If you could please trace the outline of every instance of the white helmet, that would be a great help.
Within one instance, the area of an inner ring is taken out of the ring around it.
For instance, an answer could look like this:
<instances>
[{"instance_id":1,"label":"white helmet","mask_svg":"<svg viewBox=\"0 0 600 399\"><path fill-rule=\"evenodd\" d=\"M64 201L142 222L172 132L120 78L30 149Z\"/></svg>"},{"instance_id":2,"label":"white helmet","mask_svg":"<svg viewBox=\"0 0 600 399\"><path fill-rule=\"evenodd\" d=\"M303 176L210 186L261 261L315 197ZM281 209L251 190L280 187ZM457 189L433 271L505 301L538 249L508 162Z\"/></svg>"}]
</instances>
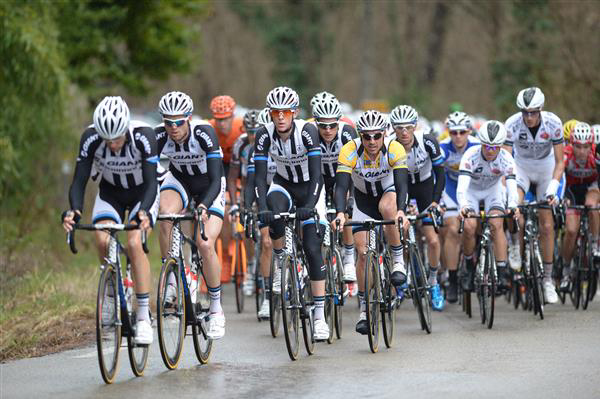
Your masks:
<instances>
[{"instance_id":1,"label":"white helmet","mask_svg":"<svg viewBox=\"0 0 600 399\"><path fill-rule=\"evenodd\" d=\"M468 131L472 130L472 122L470 116L465 113L460 111L456 111L448 115L448 116L445 122L446 126L449 131Z\"/></svg>"},{"instance_id":2,"label":"white helmet","mask_svg":"<svg viewBox=\"0 0 600 399\"><path fill-rule=\"evenodd\" d=\"M107 96L99 103L94 112L93 119L95 129L101 138L109 141L122 136L128 131L130 118L130 113L127 105L123 99L119 96Z\"/></svg>"},{"instance_id":3,"label":"white helmet","mask_svg":"<svg viewBox=\"0 0 600 399\"><path fill-rule=\"evenodd\" d=\"M269 108L263 108L260 112L257 119L259 124L262 126L272 122L272 119L270 115Z\"/></svg>"},{"instance_id":4,"label":"white helmet","mask_svg":"<svg viewBox=\"0 0 600 399\"><path fill-rule=\"evenodd\" d=\"M330 97L336 98L335 95L332 94L326 91L323 91L318 93L313 96L310 102L311 107L314 107L316 103Z\"/></svg>"},{"instance_id":5,"label":"white helmet","mask_svg":"<svg viewBox=\"0 0 600 399\"><path fill-rule=\"evenodd\" d=\"M506 139L507 135L506 129L502 123L498 121L493 120L489 120L484 123L480 128L478 132L477 137L481 143L491 145L502 145Z\"/></svg>"},{"instance_id":6,"label":"white helmet","mask_svg":"<svg viewBox=\"0 0 600 399\"><path fill-rule=\"evenodd\" d=\"M177 91L173 91L166 94L160 99L159 106L159 112L163 115L190 115L193 111L193 102L191 98L186 94L182 92Z\"/></svg>"},{"instance_id":7,"label":"white helmet","mask_svg":"<svg viewBox=\"0 0 600 399\"><path fill-rule=\"evenodd\" d=\"M363 113L359 118L356 125L358 132L370 131L385 130L388 124L386 120L382 114L378 111L374 110L368 110Z\"/></svg>"},{"instance_id":8,"label":"white helmet","mask_svg":"<svg viewBox=\"0 0 600 399\"><path fill-rule=\"evenodd\" d=\"M600 145L600 124L596 124L591 126L592 133L594 137L594 142L596 145Z\"/></svg>"},{"instance_id":9,"label":"white helmet","mask_svg":"<svg viewBox=\"0 0 600 399\"><path fill-rule=\"evenodd\" d=\"M299 107L299 97L297 93L292 89L288 87L281 86L273 89L268 93L266 101L266 105L271 109L284 110L291 109L295 109Z\"/></svg>"},{"instance_id":10,"label":"white helmet","mask_svg":"<svg viewBox=\"0 0 600 399\"><path fill-rule=\"evenodd\" d=\"M594 143L594 137L590 125L584 122L577 122L575 126L572 130L570 136L571 143L574 144L576 143L581 144Z\"/></svg>"},{"instance_id":11,"label":"white helmet","mask_svg":"<svg viewBox=\"0 0 600 399\"><path fill-rule=\"evenodd\" d=\"M328 93L316 101L312 108L312 113L315 118L334 118L339 119L342 115L341 107L339 102L336 97Z\"/></svg>"},{"instance_id":12,"label":"white helmet","mask_svg":"<svg viewBox=\"0 0 600 399\"><path fill-rule=\"evenodd\" d=\"M522 110L539 109L543 107L545 101L545 97L543 93L539 88L535 87L532 87L521 90L518 94L516 102L518 108Z\"/></svg>"},{"instance_id":13,"label":"white helmet","mask_svg":"<svg viewBox=\"0 0 600 399\"><path fill-rule=\"evenodd\" d=\"M418 114L416 110L412 107L408 105L399 105L392 110L390 114L390 120L393 125L400 124L412 124L416 125L418 121Z\"/></svg>"}]
</instances>

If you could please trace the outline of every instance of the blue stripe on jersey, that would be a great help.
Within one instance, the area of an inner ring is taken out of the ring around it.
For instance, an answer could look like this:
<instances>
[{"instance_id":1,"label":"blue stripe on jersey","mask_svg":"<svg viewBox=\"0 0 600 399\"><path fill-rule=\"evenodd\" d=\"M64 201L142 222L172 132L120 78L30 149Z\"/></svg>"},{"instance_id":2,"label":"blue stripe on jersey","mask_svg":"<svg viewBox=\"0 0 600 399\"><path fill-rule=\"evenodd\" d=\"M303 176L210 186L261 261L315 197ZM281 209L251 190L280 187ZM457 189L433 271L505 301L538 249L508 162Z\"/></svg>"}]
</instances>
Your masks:
<instances>
[{"instance_id":1,"label":"blue stripe on jersey","mask_svg":"<svg viewBox=\"0 0 600 399\"><path fill-rule=\"evenodd\" d=\"M307 156L317 156L321 155L321 153L320 149L318 150L313 150L308 152Z\"/></svg>"},{"instance_id":2,"label":"blue stripe on jersey","mask_svg":"<svg viewBox=\"0 0 600 399\"><path fill-rule=\"evenodd\" d=\"M154 157L150 157L145 160L149 162L151 163L154 163L155 164L159 162L159 157L157 156L152 156Z\"/></svg>"},{"instance_id":3,"label":"blue stripe on jersey","mask_svg":"<svg viewBox=\"0 0 600 399\"><path fill-rule=\"evenodd\" d=\"M221 158L221 157L220 153L211 153L207 154L206 158L208 159L213 158Z\"/></svg>"},{"instance_id":4,"label":"blue stripe on jersey","mask_svg":"<svg viewBox=\"0 0 600 399\"><path fill-rule=\"evenodd\" d=\"M247 169L247 173L253 173L255 172L255 168L253 167L248 167Z\"/></svg>"},{"instance_id":5,"label":"blue stripe on jersey","mask_svg":"<svg viewBox=\"0 0 600 399\"><path fill-rule=\"evenodd\" d=\"M266 156L257 155L254 157L255 161L268 161L268 157Z\"/></svg>"},{"instance_id":6,"label":"blue stripe on jersey","mask_svg":"<svg viewBox=\"0 0 600 399\"><path fill-rule=\"evenodd\" d=\"M440 158L434 161L432 161L433 166L437 166L442 164L444 161L444 159L442 158Z\"/></svg>"},{"instance_id":7,"label":"blue stripe on jersey","mask_svg":"<svg viewBox=\"0 0 600 399\"><path fill-rule=\"evenodd\" d=\"M444 190L448 196L454 200L454 202L457 202L456 192L457 190L457 181L450 179L446 179L446 184Z\"/></svg>"}]
</instances>

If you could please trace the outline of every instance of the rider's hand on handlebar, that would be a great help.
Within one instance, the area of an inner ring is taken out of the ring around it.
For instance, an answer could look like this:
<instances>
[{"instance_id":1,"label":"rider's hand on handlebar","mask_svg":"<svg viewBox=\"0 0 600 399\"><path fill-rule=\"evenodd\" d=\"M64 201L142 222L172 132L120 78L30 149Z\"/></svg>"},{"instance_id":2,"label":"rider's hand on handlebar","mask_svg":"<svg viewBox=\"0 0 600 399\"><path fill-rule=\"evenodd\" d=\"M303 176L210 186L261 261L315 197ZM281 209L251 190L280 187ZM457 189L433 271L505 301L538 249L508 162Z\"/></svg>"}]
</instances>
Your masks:
<instances>
[{"instance_id":1,"label":"rider's hand on handlebar","mask_svg":"<svg viewBox=\"0 0 600 399\"><path fill-rule=\"evenodd\" d=\"M81 212L80 211L68 210L63 213L63 226L64 230L68 233L72 231L73 229L73 225L75 225L79 220L81 216Z\"/></svg>"},{"instance_id":2,"label":"rider's hand on handlebar","mask_svg":"<svg viewBox=\"0 0 600 399\"><path fill-rule=\"evenodd\" d=\"M460 209L459 217L462 219L472 214L473 212L473 210L467 207L464 207Z\"/></svg>"},{"instance_id":3,"label":"rider's hand on handlebar","mask_svg":"<svg viewBox=\"0 0 600 399\"><path fill-rule=\"evenodd\" d=\"M205 205L201 204L197 207L198 214L200 215L201 220L205 225L208 221L208 216L209 218L208 211L208 210Z\"/></svg>"},{"instance_id":4,"label":"rider's hand on handlebar","mask_svg":"<svg viewBox=\"0 0 600 399\"><path fill-rule=\"evenodd\" d=\"M409 222L406 216L405 215L404 211L400 210L398 210L396 217L396 224L397 224L399 219L402 219L403 226L402 226L404 230L408 229L409 225Z\"/></svg>"},{"instance_id":5,"label":"rider's hand on handlebar","mask_svg":"<svg viewBox=\"0 0 600 399\"><path fill-rule=\"evenodd\" d=\"M513 208L510 208L506 210L506 214L512 214L513 218L513 219L517 220L519 218L520 214L519 208L517 207Z\"/></svg>"},{"instance_id":6,"label":"rider's hand on handlebar","mask_svg":"<svg viewBox=\"0 0 600 399\"><path fill-rule=\"evenodd\" d=\"M265 225L269 225L273 222L274 218L273 212L269 210L264 210L266 211L262 211L258 212L258 218L261 223Z\"/></svg>"},{"instance_id":7,"label":"rider's hand on handlebar","mask_svg":"<svg viewBox=\"0 0 600 399\"><path fill-rule=\"evenodd\" d=\"M147 231L151 228L150 221L148 215L145 210L139 210L137 214L137 219L139 220L140 228L143 231Z\"/></svg>"},{"instance_id":8,"label":"rider's hand on handlebar","mask_svg":"<svg viewBox=\"0 0 600 399\"><path fill-rule=\"evenodd\" d=\"M304 220L308 219L313 216L313 209L311 208L307 208L301 207L296 209L296 217L301 220Z\"/></svg>"},{"instance_id":9,"label":"rider's hand on handlebar","mask_svg":"<svg viewBox=\"0 0 600 399\"><path fill-rule=\"evenodd\" d=\"M558 205L559 201L559 200L558 196L552 195L550 195L546 197L547 200L549 205L554 206Z\"/></svg>"},{"instance_id":10,"label":"rider's hand on handlebar","mask_svg":"<svg viewBox=\"0 0 600 399\"><path fill-rule=\"evenodd\" d=\"M338 212L335 219L331 222L331 226L333 230L336 230L341 231L346 221L345 215L344 212Z\"/></svg>"}]
</instances>

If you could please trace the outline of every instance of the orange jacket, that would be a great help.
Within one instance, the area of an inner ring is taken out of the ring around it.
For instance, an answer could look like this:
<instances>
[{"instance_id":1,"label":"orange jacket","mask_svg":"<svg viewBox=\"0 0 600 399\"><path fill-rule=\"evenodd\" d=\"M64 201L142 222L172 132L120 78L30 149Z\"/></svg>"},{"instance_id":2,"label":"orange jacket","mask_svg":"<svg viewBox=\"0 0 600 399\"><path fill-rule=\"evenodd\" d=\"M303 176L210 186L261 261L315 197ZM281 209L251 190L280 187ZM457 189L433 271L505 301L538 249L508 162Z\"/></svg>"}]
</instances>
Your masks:
<instances>
[{"instance_id":1,"label":"orange jacket","mask_svg":"<svg viewBox=\"0 0 600 399\"><path fill-rule=\"evenodd\" d=\"M233 146L236 140L244 131L243 122L243 118L234 118L231 131L226 134L221 133L217 130L215 120L210 118L209 122L215 129L219 142L219 144L223 151L223 163L227 164L230 162L232 154Z\"/></svg>"}]
</instances>

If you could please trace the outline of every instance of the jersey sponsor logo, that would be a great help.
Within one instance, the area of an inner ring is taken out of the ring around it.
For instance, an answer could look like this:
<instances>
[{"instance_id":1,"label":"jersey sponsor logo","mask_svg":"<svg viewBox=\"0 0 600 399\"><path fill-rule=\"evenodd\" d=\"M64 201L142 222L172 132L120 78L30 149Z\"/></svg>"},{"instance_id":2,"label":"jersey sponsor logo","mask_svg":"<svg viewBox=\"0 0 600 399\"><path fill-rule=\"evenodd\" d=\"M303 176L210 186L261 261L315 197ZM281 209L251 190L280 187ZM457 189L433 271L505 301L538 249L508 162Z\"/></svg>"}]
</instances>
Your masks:
<instances>
[{"instance_id":1,"label":"jersey sponsor logo","mask_svg":"<svg viewBox=\"0 0 600 399\"><path fill-rule=\"evenodd\" d=\"M372 171L365 173L359 172L359 175L365 178L366 179L373 179L381 177L381 176L389 174L389 170L383 170L379 171Z\"/></svg>"},{"instance_id":2,"label":"jersey sponsor logo","mask_svg":"<svg viewBox=\"0 0 600 399\"><path fill-rule=\"evenodd\" d=\"M83 143L81 153L81 157L86 158L88 155L89 146L99 138L99 136L97 133L92 135Z\"/></svg>"},{"instance_id":3,"label":"jersey sponsor logo","mask_svg":"<svg viewBox=\"0 0 600 399\"><path fill-rule=\"evenodd\" d=\"M436 148L433 142L428 140L424 143L431 149L431 151L434 156L438 153Z\"/></svg>"},{"instance_id":4,"label":"jersey sponsor logo","mask_svg":"<svg viewBox=\"0 0 600 399\"><path fill-rule=\"evenodd\" d=\"M257 149L257 151L263 151L264 149L264 144L265 140L268 138L268 135L264 134L259 137L259 138L256 145Z\"/></svg>"},{"instance_id":5,"label":"jersey sponsor logo","mask_svg":"<svg viewBox=\"0 0 600 399\"><path fill-rule=\"evenodd\" d=\"M498 175L502 173L500 169L494 168L491 171L493 174Z\"/></svg>"},{"instance_id":6,"label":"jersey sponsor logo","mask_svg":"<svg viewBox=\"0 0 600 399\"><path fill-rule=\"evenodd\" d=\"M549 134L545 132L541 134L541 138L545 140L549 138Z\"/></svg>"},{"instance_id":7,"label":"jersey sponsor logo","mask_svg":"<svg viewBox=\"0 0 600 399\"><path fill-rule=\"evenodd\" d=\"M521 133L519 136L519 140L527 140L527 133Z\"/></svg>"},{"instance_id":8,"label":"jersey sponsor logo","mask_svg":"<svg viewBox=\"0 0 600 399\"><path fill-rule=\"evenodd\" d=\"M311 136L309 132L305 130L303 130L301 134L303 138L304 137L306 139L309 146L313 146L313 141Z\"/></svg>"},{"instance_id":9,"label":"jersey sponsor logo","mask_svg":"<svg viewBox=\"0 0 600 399\"><path fill-rule=\"evenodd\" d=\"M483 167L481 166L480 166L476 168L474 172L475 173L481 173L483 171Z\"/></svg>"},{"instance_id":10,"label":"jersey sponsor logo","mask_svg":"<svg viewBox=\"0 0 600 399\"><path fill-rule=\"evenodd\" d=\"M170 157L170 158L174 160L181 160L198 159L204 157L198 154L177 154Z\"/></svg>"},{"instance_id":11,"label":"jersey sponsor logo","mask_svg":"<svg viewBox=\"0 0 600 399\"><path fill-rule=\"evenodd\" d=\"M147 154L151 154L151 149L150 144L146 136L142 135L141 133L137 132L135 135L135 139L140 141L143 145L144 146L144 150L146 153Z\"/></svg>"},{"instance_id":12,"label":"jersey sponsor logo","mask_svg":"<svg viewBox=\"0 0 600 399\"><path fill-rule=\"evenodd\" d=\"M200 137L205 141L209 148L212 147L213 147L213 142L210 137L206 132L202 131L200 133Z\"/></svg>"}]
</instances>

